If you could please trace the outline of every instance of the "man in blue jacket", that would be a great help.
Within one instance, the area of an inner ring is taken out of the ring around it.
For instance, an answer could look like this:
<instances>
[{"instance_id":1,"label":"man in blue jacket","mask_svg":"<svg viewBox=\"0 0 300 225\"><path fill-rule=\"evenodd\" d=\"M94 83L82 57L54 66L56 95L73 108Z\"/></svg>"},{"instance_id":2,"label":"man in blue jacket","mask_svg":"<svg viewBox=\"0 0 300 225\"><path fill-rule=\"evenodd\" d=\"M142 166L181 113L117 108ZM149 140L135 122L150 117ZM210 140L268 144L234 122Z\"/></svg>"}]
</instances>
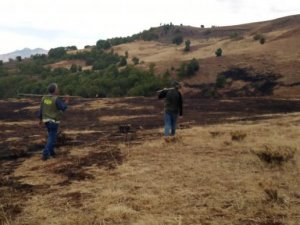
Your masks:
<instances>
[{"instance_id":1,"label":"man in blue jacket","mask_svg":"<svg viewBox=\"0 0 300 225\"><path fill-rule=\"evenodd\" d=\"M55 83L53 83L48 86L48 89L49 95L44 96L41 101L41 103L39 115L40 122L38 123L41 125L44 123L47 129L48 133L47 143L46 144L43 151L42 160L48 160L50 156L55 157L54 145L55 145L60 121L64 111L66 110L68 106L67 105L69 101L69 99L70 98L66 97L63 102L62 100L58 98L59 92L58 85Z\"/></svg>"}]
</instances>

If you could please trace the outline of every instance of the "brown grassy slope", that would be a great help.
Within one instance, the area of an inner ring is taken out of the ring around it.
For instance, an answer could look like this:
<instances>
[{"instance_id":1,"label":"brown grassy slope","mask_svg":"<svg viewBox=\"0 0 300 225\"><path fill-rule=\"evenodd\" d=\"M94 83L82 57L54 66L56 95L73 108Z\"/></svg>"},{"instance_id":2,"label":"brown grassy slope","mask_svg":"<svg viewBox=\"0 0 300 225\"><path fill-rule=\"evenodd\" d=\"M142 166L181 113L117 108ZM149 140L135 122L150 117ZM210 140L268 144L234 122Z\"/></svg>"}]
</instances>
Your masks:
<instances>
[{"instance_id":1,"label":"brown grassy slope","mask_svg":"<svg viewBox=\"0 0 300 225\"><path fill-rule=\"evenodd\" d=\"M173 225L184 224L267 225L297 225L300 217L299 169L300 156L298 138L300 134L299 127L300 115L296 113L288 115L284 115L276 119L266 119L259 122L241 122L229 124L195 127L179 131L179 138L174 142L167 144L160 139L145 142L141 145L129 146L122 144L118 146L125 157L125 161L113 170L107 170L97 163L84 167L85 173L92 175L95 179L76 180L69 184L61 184L65 176L55 173L56 169L81 163L83 158L91 153L101 152L101 145L83 148L69 147L69 155L64 155L54 160L44 163L40 161L38 156L27 159L15 170L14 176L19 178L24 183L45 188L38 191L33 192L27 200L20 199L20 204L24 204L24 209L12 223L6 223L15 225L24 224L58 224L71 225L112 224L159 225L164 224ZM254 153L264 148L263 146L272 143L274 151L280 146L287 146L292 149L297 148L293 159L282 164L269 164L262 161ZM232 141L233 132L240 134L246 134L245 139L238 141ZM100 160L99 156L94 155L95 161ZM160 132L158 129L151 132ZM67 150L61 149L62 153Z\"/></svg>"},{"instance_id":2,"label":"brown grassy slope","mask_svg":"<svg viewBox=\"0 0 300 225\"><path fill-rule=\"evenodd\" d=\"M155 63L157 72L161 73L172 67L178 68L181 62L190 60L195 58L200 60L201 69L196 76L186 81L193 84L214 82L218 73L235 66L244 67L251 67L259 73L269 72L281 75L280 81L287 85L294 84L300 82L300 41L300 16L296 15L275 20L257 23L227 27L219 27L211 29L210 35L205 35L206 29L193 28L187 27L179 28L186 39L190 39L192 44L191 51L187 53L183 52L184 44L178 46L164 42L151 42L137 41L132 43L115 46L114 50L120 54L124 54L128 50L130 58L129 63L132 57L137 57L145 63L140 66L147 68L150 63ZM284 96L294 95L295 94L300 95L300 88L298 84L292 87L286 87L282 86L275 91L275 95ZM262 45L252 39L254 34L262 34L266 39L266 43ZM220 47L223 49L224 57L217 59L214 55L215 50ZM228 36L235 32L241 33L240 38L233 39ZM172 71L175 77L176 71Z\"/></svg>"}]
</instances>

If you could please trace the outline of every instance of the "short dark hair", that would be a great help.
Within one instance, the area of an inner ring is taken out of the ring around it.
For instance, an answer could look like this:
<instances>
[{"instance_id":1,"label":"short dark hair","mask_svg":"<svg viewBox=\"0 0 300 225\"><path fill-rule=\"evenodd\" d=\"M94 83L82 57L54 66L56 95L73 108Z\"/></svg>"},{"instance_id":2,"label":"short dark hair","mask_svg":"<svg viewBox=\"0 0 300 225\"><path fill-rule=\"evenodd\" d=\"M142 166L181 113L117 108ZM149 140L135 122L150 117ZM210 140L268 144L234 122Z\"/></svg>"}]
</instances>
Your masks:
<instances>
[{"instance_id":1,"label":"short dark hair","mask_svg":"<svg viewBox=\"0 0 300 225\"><path fill-rule=\"evenodd\" d=\"M51 83L48 87L48 92L51 94L53 94L56 90L58 86L56 83Z\"/></svg>"},{"instance_id":2,"label":"short dark hair","mask_svg":"<svg viewBox=\"0 0 300 225\"><path fill-rule=\"evenodd\" d=\"M178 81L174 80L171 82L171 86L175 88L180 88L181 86L181 85Z\"/></svg>"}]
</instances>

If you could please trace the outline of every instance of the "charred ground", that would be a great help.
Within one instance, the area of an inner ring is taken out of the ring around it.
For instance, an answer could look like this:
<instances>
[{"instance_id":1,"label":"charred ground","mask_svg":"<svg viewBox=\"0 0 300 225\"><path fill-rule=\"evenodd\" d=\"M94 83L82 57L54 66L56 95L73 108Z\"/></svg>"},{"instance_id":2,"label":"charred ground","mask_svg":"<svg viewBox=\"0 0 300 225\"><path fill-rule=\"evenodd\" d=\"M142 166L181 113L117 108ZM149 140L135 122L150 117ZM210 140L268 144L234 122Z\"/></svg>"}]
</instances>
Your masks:
<instances>
[{"instance_id":1,"label":"charred ground","mask_svg":"<svg viewBox=\"0 0 300 225\"><path fill-rule=\"evenodd\" d=\"M166 146L164 151L150 144L158 141L162 136L158 129L162 127L163 103L155 98L134 98L87 100L73 100L61 126L62 133L59 137L57 149L58 157L43 165L39 159L46 136L44 127L38 127L37 113L39 106L39 100L15 100L1 101L0 107L1 113L0 121L1 127L0 157L1 173L1 194L0 199L2 203L0 217L1 223L17 222L20 215L25 215L25 210L30 201L34 201L34 196L50 196L56 193L68 202L74 208L83 207L86 200L91 199L93 194L82 191L71 190L67 193L60 191L67 187L70 188L79 184L103 182L99 178L99 174L108 182L116 177L122 181L122 173L117 169L121 166L130 177L141 172L136 160L142 160L143 167L146 172L148 167L159 171L168 168L163 160L173 160L176 164L174 168L178 172L165 171L166 175L172 177L180 173L176 168L182 167L178 163L186 157L195 157L207 158L208 162L214 158L222 157L224 165L231 159L235 160L238 155L246 155L241 144L235 147L234 143L243 143L249 133L240 130L227 132L229 124L264 123L265 119L280 119L300 111L300 100L292 100L265 98L209 99L189 98L184 99L184 116L179 123L179 128L187 129L187 133L200 132L198 137L192 139L192 135L186 136L184 142L180 139L174 141L184 149L185 157L181 149L170 149ZM282 196L282 186L260 188L267 197L266 203L257 202L258 208L273 204L286 207ZM222 128L216 130L209 130L209 138L217 143L222 140L222 146L210 146L205 141L206 137L199 131L188 131L193 127L208 127L215 125ZM224 208L216 210L213 206L210 216L202 221L217 221L225 216L223 210L231 209L233 202L238 200L234 199L228 203L222 203ZM116 219L110 220L114 215L107 215L107 224L133 224L130 217L126 218L127 209L122 209ZM267 217L256 224L285 224L277 212L267 213ZM123 196L122 199L132 205L134 211L148 212L146 201L141 206L133 196L129 197ZM289 157L274 155L263 150L254 153L258 159L283 157L289 159L295 155L294 150L289 152ZM208 207L210 205L197 205L197 197L190 198L187 209ZM131 124L126 142L124 133L120 133L119 126ZM203 138L204 142L196 145L201 151L193 152L189 144L197 141ZM194 212L186 212L187 225L200 220L198 218L188 218ZM184 190L188 187L198 187L196 183L190 183L187 187L184 181L178 191ZM140 193L141 187L128 185L129 189L134 193ZM263 218L263 214L247 212L249 216ZM243 218L242 224L255 224L253 221ZM133 150L122 150L120 146L132 146ZM267 167L264 172L272 174L274 169ZM143 155L143 148L149 148L148 156ZM166 156L168 150L177 152L171 156ZM137 165L139 169L132 173L130 168ZM187 177L200 171L192 169L191 174L183 175ZM230 135L231 141L223 140L226 135ZM173 211L181 211L182 209L174 207ZM173 186L170 193L177 193ZM257 169L250 169L256 171L252 176L257 176ZM47 171L47 176L42 175L42 171ZM201 199L210 196L204 193ZM27 172L23 173L21 168L25 168ZM218 184L211 184L215 189ZM63 204L58 201L52 204ZM190 179L185 182L195 182ZM181 199L180 193L176 198ZM294 121L298 125L300 120ZM164 201L171 202L170 198ZM46 178L50 175L51 179Z\"/></svg>"}]
</instances>

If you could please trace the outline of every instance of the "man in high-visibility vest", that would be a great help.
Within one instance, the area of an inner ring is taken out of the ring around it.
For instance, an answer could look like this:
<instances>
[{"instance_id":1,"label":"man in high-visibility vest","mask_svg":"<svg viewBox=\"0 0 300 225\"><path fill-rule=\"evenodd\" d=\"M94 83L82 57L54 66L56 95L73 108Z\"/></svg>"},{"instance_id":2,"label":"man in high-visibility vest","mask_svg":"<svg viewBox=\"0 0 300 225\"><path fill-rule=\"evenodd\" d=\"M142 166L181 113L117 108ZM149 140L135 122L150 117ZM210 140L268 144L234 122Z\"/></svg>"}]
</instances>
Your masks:
<instances>
[{"instance_id":1,"label":"man in high-visibility vest","mask_svg":"<svg viewBox=\"0 0 300 225\"><path fill-rule=\"evenodd\" d=\"M50 156L55 157L54 145L55 145L60 121L64 111L68 108L67 104L69 103L69 99L68 97L64 98L64 101L58 98L59 91L57 83L53 83L48 86L48 89L49 95L44 96L41 101L41 103L39 115L39 120L40 118L39 124L41 125L44 123L47 129L48 133L47 143L46 144L43 151L42 160L48 160Z\"/></svg>"}]
</instances>

